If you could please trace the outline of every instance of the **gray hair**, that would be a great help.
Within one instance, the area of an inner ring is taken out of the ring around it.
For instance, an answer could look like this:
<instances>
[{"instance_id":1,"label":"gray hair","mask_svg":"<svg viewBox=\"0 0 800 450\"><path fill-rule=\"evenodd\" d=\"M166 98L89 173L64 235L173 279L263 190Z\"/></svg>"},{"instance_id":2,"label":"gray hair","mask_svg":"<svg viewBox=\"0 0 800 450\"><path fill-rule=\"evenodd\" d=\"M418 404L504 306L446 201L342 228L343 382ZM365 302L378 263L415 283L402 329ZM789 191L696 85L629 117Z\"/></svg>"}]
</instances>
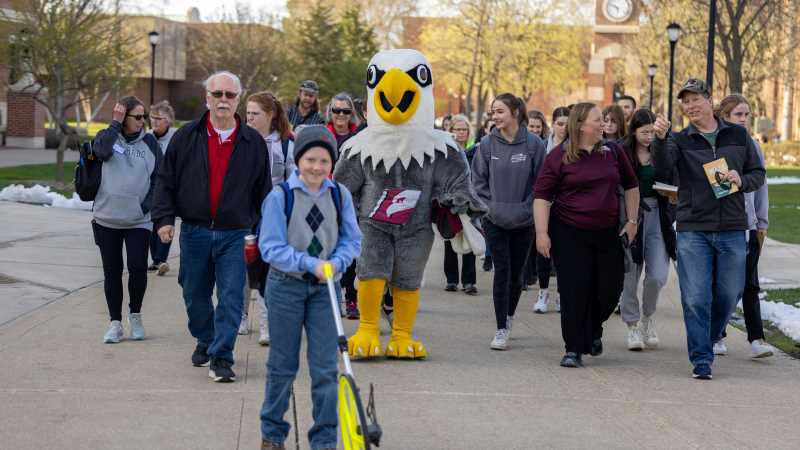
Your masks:
<instances>
[{"instance_id":1,"label":"gray hair","mask_svg":"<svg viewBox=\"0 0 800 450\"><path fill-rule=\"evenodd\" d=\"M175 117L175 113L174 110L168 101L164 100L155 104L150 107L150 113L157 112L165 115L169 119L170 123L174 121Z\"/></svg>"},{"instance_id":2,"label":"gray hair","mask_svg":"<svg viewBox=\"0 0 800 450\"><path fill-rule=\"evenodd\" d=\"M355 110L355 106L353 101L349 94L345 92L341 92L332 97L327 106L325 116L326 122L332 122L333 116L332 110L336 101L342 101L347 103L352 111L350 119L350 125L358 125L358 118Z\"/></svg>"},{"instance_id":3,"label":"gray hair","mask_svg":"<svg viewBox=\"0 0 800 450\"><path fill-rule=\"evenodd\" d=\"M472 132L472 127L469 120L466 115L460 114L456 114L451 117L450 122L450 130L444 130L449 132L451 131L456 122L463 122L467 125L469 136L472 136L473 130Z\"/></svg>"},{"instance_id":4,"label":"gray hair","mask_svg":"<svg viewBox=\"0 0 800 450\"><path fill-rule=\"evenodd\" d=\"M203 86L208 90L210 84L213 79L218 77L223 76L227 77L233 81L237 88L238 91L241 95L242 89L242 85L240 80L238 76L228 71L222 70L224 71L218 71L212 74L203 82Z\"/></svg>"}]
</instances>

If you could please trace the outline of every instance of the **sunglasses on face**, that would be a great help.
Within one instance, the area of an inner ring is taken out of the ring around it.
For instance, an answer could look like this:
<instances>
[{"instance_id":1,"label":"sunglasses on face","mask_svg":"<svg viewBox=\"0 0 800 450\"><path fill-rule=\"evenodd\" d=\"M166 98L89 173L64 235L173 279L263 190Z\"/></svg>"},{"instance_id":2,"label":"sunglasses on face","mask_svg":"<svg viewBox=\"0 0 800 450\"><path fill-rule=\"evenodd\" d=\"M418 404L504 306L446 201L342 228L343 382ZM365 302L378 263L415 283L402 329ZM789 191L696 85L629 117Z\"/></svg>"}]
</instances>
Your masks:
<instances>
[{"instance_id":1,"label":"sunglasses on face","mask_svg":"<svg viewBox=\"0 0 800 450\"><path fill-rule=\"evenodd\" d=\"M220 91L208 91L209 94L215 98L219 99L223 97L223 95L228 99L235 99L239 94L240 93L229 91L224 91L218 90Z\"/></svg>"},{"instance_id":2,"label":"sunglasses on face","mask_svg":"<svg viewBox=\"0 0 800 450\"><path fill-rule=\"evenodd\" d=\"M343 114L348 115L352 114L352 110L350 109L344 109L336 108L332 108L332 110L331 110L333 114Z\"/></svg>"},{"instance_id":3,"label":"sunglasses on face","mask_svg":"<svg viewBox=\"0 0 800 450\"><path fill-rule=\"evenodd\" d=\"M148 114L140 114L136 115L127 115L127 117L130 117L138 121L146 120L148 118Z\"/></svg>"}]
</instances>

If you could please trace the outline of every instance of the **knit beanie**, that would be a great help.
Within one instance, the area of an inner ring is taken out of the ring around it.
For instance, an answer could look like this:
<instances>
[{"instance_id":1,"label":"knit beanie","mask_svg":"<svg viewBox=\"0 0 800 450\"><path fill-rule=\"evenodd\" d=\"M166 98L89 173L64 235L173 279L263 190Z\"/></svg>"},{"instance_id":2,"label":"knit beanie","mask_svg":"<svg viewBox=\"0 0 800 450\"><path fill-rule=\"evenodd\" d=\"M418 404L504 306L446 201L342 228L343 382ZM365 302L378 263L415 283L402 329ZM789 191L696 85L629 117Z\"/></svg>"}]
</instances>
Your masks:
<instances>
[{"instance_id":1,"label":"knit beanie","mask_svg":"<svg viewBox=\"0 0 800 450\"><path fill-rule=\"evenodd\" d=\"M331 157L332 162L336 163L338 154L337 147L337 141L331 132L323 125L312 125L302 127L295 140L294 149L294 162L298 164L304 152L313 147L320 146L327 149Z\"/></svg>"}]
</instances>

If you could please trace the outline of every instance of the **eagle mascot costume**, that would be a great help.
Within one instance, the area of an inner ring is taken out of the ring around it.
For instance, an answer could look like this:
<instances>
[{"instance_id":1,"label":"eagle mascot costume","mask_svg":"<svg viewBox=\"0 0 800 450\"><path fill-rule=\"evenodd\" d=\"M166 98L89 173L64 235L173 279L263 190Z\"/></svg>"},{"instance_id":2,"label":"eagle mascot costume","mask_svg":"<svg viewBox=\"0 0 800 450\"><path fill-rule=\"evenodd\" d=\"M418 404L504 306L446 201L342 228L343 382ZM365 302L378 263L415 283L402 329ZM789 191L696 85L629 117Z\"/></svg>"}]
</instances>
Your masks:
<instances>
[{"instance_id":1,"label":"eagle mascot costume","mask_svg":"<svg viewBox=\"0 0 800 450\"><path fill-rule=\"evenodd\" d=\"M486 207L477 196L472 185L467 160L448 133L434 129L434 99L431 69L423 54L410 48L378 52L371 60L367 70L367 128L344 143L334 173L334 179L344 185L353 195L363 236L362 251L357 264L360 322L357 332L348 339L348 350L355 358L372 358L382 356L403 359L426 358L427 352L423 344L412 337L412 330L420 300L420 289L423 273L434 239L431 221L434 201L451 214L469 220L485 215ZM384 352L380 337L379 321L381 302L388 282L394 299L394 316L391 336Z\"/></svg>"}]
</instances>

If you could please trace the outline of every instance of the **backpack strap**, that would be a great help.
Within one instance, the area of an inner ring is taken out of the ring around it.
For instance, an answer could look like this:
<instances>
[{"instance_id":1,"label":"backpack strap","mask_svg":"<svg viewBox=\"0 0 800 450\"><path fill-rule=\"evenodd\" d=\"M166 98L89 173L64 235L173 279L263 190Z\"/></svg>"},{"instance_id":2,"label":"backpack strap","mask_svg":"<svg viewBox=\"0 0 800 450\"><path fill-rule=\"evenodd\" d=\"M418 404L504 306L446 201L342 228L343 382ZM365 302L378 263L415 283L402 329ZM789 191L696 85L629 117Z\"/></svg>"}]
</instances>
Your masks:
<instances>
[{"instance_id":1,"label":"backpack strap","mask_svg":"<svg viewBox=\"0 0 800 450\"><path fill-rule=\"evenodd\" d=\"M278 185L284 192L284 209L286 220L287 227L288 227L292 213L293 208L294 204L294 197L292 189L289 187L288 182L283 182Z\"/></svg>"},{"instance_id":2,"label":"backpack strap","mask_svg":"<svg viewBox=\"0 0 800 450\"><path fill-rule=\"evenodd\" d=\"M288 159L289 143L293 140L291 136L290 136L286 139L282 140L281 144L283 157L284 159L284 165Z\"/></svg>"},{"instance_id":3,"label":"backpack strap","mask_svg":"<svg viewBox=\"0 0 800 450\"><path fill-rule=\"evenodd\" d=\"M341 220L342 212L342 197L341 188L338 182L334 182L334 186L332 189L331 195L334 203L337 215L337 224L340 228L342 224L342 218Z\"/></svg>"}]
</instances>

